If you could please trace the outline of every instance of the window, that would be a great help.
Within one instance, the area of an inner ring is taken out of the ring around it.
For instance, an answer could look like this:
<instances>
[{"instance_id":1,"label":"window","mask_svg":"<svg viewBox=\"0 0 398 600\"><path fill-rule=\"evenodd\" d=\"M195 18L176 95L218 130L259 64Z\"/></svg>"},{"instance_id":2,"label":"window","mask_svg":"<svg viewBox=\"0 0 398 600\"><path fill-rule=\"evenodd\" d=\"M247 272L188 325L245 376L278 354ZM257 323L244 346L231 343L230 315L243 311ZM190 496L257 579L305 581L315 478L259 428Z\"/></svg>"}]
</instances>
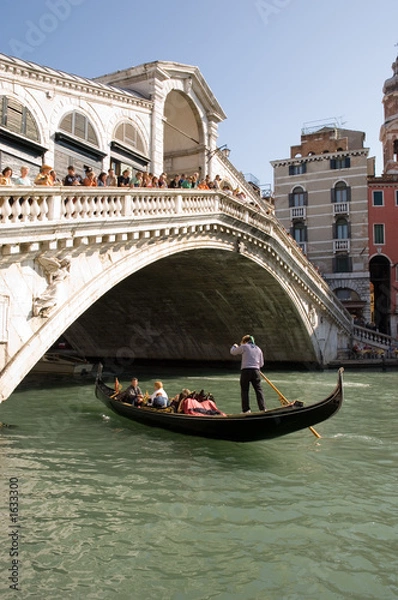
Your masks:
<instances>
[{"instance_id":1,"label":"window","mask_svg":"<svg viewBox=\"0 0 398 600\"><path fill-rule=\"evenodd\" d=\"M384 206L384 200L383 191L381 190L373 190L372 194L373 198L373 206Z\"/></svg>"},{"instance_id":2,"label":"window","mask_svg":"<svg viewBox=\"0 0 398 600\"><path fill-rule=\"evenodd\" d=\"M398 206L398 190L395 190L395 205Z\"/></svg>"},{"instance_id":3,"label":"window","mask_svg":"<svg viewBox=\"0 0 398 600\"><path fill-rule=\"evenodd\" d=\"M35 120L29 109L14 99L3 96L0 103L0 125L11 132L25 137L36 142L40 142L38 128Z\"/></svg>"},{"instance_id":4,"label":"window","mask_svg":"<svg viewBox=\"0 0 398 600\"><path fill-rule=\"evenodd\" d=\"M350 302L348 301L360 302L361 300L359 294L355 291L349 288L338 288L334 290L334 292L338 299L343 302Z\"/></svg>"},{"instance_id":5,"label":"window","mask_svg":"<svg viewBox=\"0 0 398 600\"><path fill-rule=\"evenodd\" d=\"M351 188L347 186L345 182L339 181L341 182L337 182L333 189L331 191L331 199L332 203L345 203L351 201Z\"/></svg>"},{"instance_id":6,"label":"window","mask_svg":"<svg viewBox=\"0 0 398 600\"><path fill-rule=\"evenodd\" d=\"M350 157L344 157L340 158L330 159L330 168L333 169L337 169L350 168Z\"/></svg>"},{"instance_id":7,"label":"window","mask_svg":"<svg viewBox=\"0 0 398 600\"><path fill-rule=\"evenodd\" d=\"M70 134L91 144L98 147L98 139L94 129L87 117L80 113L76 112L72 112L65 116L60 125L60 130Z\"/></svg>"},{"instance_id":8,"label":"window","mask_svg":"<svg viewBox=\"0 0 398 600\"><path fill-rule=\"evenodd\" d=\"M384 224L374 224L374 244L383 244L385 243Z\"/></svg>"},{"instance_id":9,"label":"window","mask_svg":"<svg viewBox=\"0 0 398 600\"><path fill-rule=\"evenodd\" d=\"M290 232L295 241L299 244L307 241L307 227L302 223L297 223L291 228Z\"/></svg>"},{"instance_id":10,"label":"window","mask_svg":"<svg viewBox=\"0 0 398 600\"><path fill-rule=\"evenodd\" d=\"M398 140L396 139L395 138L393 145L393 160L396 162L398 162Z\"/></svg>"},{"instance_id":11,"label":"window","mask_svg":"<svg viewBox=\"0 0 398 600\"><path fill-rule=\"evenodd\" d=\"M297 175L306 173L306 164L307 163L303 162L299 164L289 165L289 175Z\"/></svg>"},{"instance_id":12,"label":"window","mask_svg":"<svg viewBox=\"0 0 398 600\"><path fill-rule=\"evenodd\" d=\"M346 219L344 218L338 218L336 222L334 223L333 228L333 238L341 240L350 238L350 225Z\"/></svg>"},{"instance_id":13,"label":"window","mask_svg":"<svg viewBox=\"0 0 398 600\"><path fill-rule=\"evenodd\" d=\"M352 270L352 261L351 257L347 254L339 254L341 255L336 255L333 260L333 271L336 272L351 272Z\"/></svg>"},{"instance_id":14,"label":"window","mask_svg":"<svg viewBox=\"0 0 398 600\"><path fill-rule=\"evenodd\" d=\"M289 195L289 207L295 207L306 206L307 204L308 195L307 194L302 187L299 186L294 188L292 193L290 194Z\"/></svg>"},{"instance_id":15,"label":"window","mask_svg":"<svg viewBox=\"0 0 398 600\"><path fill-rule=\"evenodd\" d=\"M144 144L138 131L135 126L131 123L127 122L122 122L116 129L114 136L116 140L122 143L131 148L133 148L140 152L140 153L145 154L145 149Z\"/></svg>"}]
</instances>

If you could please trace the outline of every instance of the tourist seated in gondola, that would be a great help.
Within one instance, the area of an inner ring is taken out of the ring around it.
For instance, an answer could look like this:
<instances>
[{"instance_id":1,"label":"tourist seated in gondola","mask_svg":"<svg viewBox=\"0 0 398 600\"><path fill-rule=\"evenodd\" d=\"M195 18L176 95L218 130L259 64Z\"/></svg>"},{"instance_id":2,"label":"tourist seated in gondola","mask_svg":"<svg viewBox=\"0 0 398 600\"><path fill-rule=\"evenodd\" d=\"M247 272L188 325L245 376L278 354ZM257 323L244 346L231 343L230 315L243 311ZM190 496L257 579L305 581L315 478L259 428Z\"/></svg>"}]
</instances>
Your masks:
<instances>
[{"instance_id":1,"label":"tourist seated in gondola","mask_svg":"<svg viewBox=\"0 0 398 600\"><path fill-rule=\"evenodd\" d=\"M155 381L154 386L154 391L151 395L147 402L147 406L157 408L164 408L168 406L169 400L168 396L163 387L163 383L160 381Z\"/></svg>"},{"instance_id":2,"label":"tourist seated in gondola","mask_svg":"<svg viewBox=\"0 0 398 600\"><path fill-rule=\"evenodd\" d=\"M120 400L127 403L131 404L134 406L140 406L143 401L143 395L141 390L138 384L138 379L135 377L133 377L130 384L126 389L121 395Z\"/></svg>"}]
</instances>

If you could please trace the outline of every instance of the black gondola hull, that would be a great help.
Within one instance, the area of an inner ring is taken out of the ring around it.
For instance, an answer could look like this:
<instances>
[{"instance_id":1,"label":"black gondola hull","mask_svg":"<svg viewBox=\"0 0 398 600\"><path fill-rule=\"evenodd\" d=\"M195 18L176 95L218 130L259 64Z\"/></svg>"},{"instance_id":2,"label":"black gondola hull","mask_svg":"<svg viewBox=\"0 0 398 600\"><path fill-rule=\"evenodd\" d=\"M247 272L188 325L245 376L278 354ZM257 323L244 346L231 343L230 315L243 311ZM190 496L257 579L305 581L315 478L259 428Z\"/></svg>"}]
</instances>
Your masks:
<instances>
[{"instance_id":1,"label":"black gondola hull","mask_svg":"<svg viewBox=\"0 0 398 600\"><path fill-rule=\"evenodd\" d=\"M241 442L246 442L277 438L315 425L326 420L335 414L341 407L343 400L343 383L342 378L343 368L338 371L338 381L335 390L325 399L315 404L301 407L288 406L257 413L229 415L195 416L169 412L150 408L138 408L111 398L115 391L104 383L99 372L96 382L96 396L112 411L122 416L139 423L168 430L173 432L210 438Z\"/></svg>"}]
</instances>

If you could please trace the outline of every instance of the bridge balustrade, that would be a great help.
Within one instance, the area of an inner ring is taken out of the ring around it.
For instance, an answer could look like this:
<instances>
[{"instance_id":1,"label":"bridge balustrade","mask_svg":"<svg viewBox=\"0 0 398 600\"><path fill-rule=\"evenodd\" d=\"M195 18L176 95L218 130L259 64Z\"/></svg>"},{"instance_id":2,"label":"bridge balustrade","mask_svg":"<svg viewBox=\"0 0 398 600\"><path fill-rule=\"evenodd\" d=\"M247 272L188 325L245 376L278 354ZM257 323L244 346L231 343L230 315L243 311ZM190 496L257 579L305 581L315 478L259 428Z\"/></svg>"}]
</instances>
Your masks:
<instances>
[{"instance_id":1,"label":"bridge balustrade","mask_svg":"<svg viewBox=\"0 0 398 600\"><path fill-rule=\"evenodd\" d=\"M74 188L69 187L17 188L0 189L0 225L57 221L113 219L124 217L144 217L180 214L194 214L213 213L219 211L219 198L223 195L223 211L241 218L246 205L233 197L206 190L195 190L183 192L179 190L145 189L124 190L119 188ZM262 212L262 219L273 212L271 206L266 210L259 206L255 207Z\"/></svg>"}]
</instances>

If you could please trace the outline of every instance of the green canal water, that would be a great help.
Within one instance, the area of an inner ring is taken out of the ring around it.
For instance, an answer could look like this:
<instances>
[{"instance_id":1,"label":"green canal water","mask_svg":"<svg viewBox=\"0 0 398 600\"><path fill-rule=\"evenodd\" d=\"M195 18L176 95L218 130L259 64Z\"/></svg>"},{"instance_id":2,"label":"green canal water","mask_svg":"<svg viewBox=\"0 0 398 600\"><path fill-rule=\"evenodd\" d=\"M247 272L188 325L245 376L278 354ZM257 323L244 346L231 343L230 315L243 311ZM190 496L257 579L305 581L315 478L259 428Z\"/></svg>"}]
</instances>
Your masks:
<instances>
[{"instance_id":1,"label":"green canal water","mask_svg":"<svg viewBox=\"0 0 398 600\"><path fill-rule=\"evenodd\" d=\"M94 396L94 379L70 380L59 378L27 379L0 408L0 420L11 426L0 430L0 591L2 599L103 600L308 600L395 600L398 596L397 467L398 463L397 390L398 372L345 371L345 401L340 413L315 428L323 437L318 440L308 429L276 440L243 444L193 438L135 424L108 412ZM211 391L221 409L235 412L240 409L238 371L162 369L152 374L145 368L135 370L144 389L152 390L153 380L160 377L171 396L183 387ZM338 380L335 372L266 372L285 397L313 402L327 396ZM268 406L279 405L274 392L264 383ZM120 377L125 388L129 377Z\"/></svg>"}]
</instances>

